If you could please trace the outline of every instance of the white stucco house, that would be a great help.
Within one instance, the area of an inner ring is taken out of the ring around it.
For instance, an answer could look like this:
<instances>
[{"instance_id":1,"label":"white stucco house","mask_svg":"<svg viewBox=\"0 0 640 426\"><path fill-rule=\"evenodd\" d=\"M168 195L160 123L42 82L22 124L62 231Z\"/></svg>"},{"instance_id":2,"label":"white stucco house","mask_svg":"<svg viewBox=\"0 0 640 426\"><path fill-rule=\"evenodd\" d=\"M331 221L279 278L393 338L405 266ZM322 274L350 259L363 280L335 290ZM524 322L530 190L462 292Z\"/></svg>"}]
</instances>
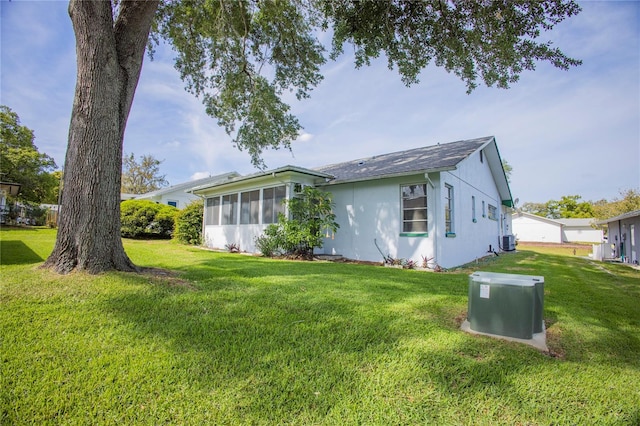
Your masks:
<instances>
[{"instance_id":1,"label":"white stucco house","mask_svg":"<svg viewBox=\"0 0 640 426\"><path fill-rule=\"evenodd\" d=\"M501 249L506 236L511 242L511 213L513 201L494 137L484 137L397 152L311 169L291 165L246 176L240 176L194 188L191 192L205 199L203 238L205 246L221 249L228 244L237 244L243 251L256 252L255 240L269 224L277 221L278 212L286 213L281 200L293 198L307 184L331 193L335 204L334 212L340 227L336 235L328 235L319 254L339 255L356 260L383 261L376 245L388 256L421 262L424 257L445 268L463 264Z\"/></svg>"},{"instance_id":2,"label":"white stucco house","mask_svg":"<svg viewBox=\"0 0 640 426\"><path fill-rule=\"evenodd\" d=\"M638 264L640 260L640 210L636 210L598 222L601 225L607 225L608 231L608 243L603 243L597 251L594 244L594 257L599 260L613 259L618 260L624 263Z\"/></svg>"},{"instance_id":3,"label":"white stucco house","mask_svg":"<svg viewBox=\"0 0 640 426\"><path fill-rule=\"evenodd\" d=\"M194 187L222 182L240 175L236 172L231 172L186 182L170 186L143 194L121 194L121 201L133 199L140 200L149 200L161 204L171 205L180 209L184 208L193 201L200 198L188 191Z\"/></svg>"},{"instance_id":4,"label":"white stucco house","mask_svg":"<svg viewBox=\"0 0 640 426\"><path fill-rule=\"evenodd\" d=\"M603 230L595 228L596 224L596 220L593 218L568 218L564 219L555 219L562 224L562 234L563 242L572 242L601 243L604 237Z\"/></svg>"},{"instance_id":5,"label":"white stucco house","mask_svg":"<svg viewBox=\"0 0 640 426\"><path fill-rule=\"evenodd\" d=\"M513 213L513 232L518 241L529 242L562 243L562 225L558 222L554 220L520 211Z\"/></svg>"},{"instance_id":6,"label":"white stucco house","mask_svg":"<svg viewBox=\"0 0 640 426\"><path fill-rule=\"evenodd\" d=\"M569 218L571 219L551 219L520 211L513 213L513 232L517 240L523 242L563 243L574 242L601 243L603 239L603 230L592 227L595 224L594 219Z\"/></svg>"}]
</instances>

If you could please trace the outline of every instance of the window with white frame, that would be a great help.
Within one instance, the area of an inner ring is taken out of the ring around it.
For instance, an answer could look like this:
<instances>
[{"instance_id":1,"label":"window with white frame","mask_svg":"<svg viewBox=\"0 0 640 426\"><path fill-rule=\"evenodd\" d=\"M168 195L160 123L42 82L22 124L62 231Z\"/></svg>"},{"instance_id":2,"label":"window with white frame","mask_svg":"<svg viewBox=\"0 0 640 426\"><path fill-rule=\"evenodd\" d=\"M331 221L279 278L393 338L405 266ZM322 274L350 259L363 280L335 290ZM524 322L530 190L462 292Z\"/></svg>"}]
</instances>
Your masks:
<instances>
[{"instance_id":1,"label":"window with white frame","mask_svg":"<svg viewBox=\"0 0 640 426\"><path fill-rule=\"evenodd\" d=\"M276 187L263 189L262 223L266 224L275 223L277 222L279 213L284 213L284 204L283 202L286 196L286 188L285 185Z\"/></svg>"},{"instance_id":2,"label":"window with white frame","mask_svg":"<svg viewBox=\"0 0 640 426\"><path fill-rule=\"evenodd\" d=\"M427 195L426 184L413 184L411 185L405 185L401 186L402 200L402 233L428 233L427 206Z\"/></svg>"},{"instance_id":3,"label":"window with white frame","mask_svg":"<svg viewBox=\"0 0 640 426\"><path fill-rule=\"evenodd\" d=\"M260 190L255 190L241 193L240 220L241 224L259 224L259 212Z\"/></svg>"},{"instance_id":4,"label":"window with white frame","mask_svg":"<svg viewBox=\"0 0 640 426\"><path fill-rule=\"evenodd\" d=\"M445 184L445 233L450 234L454 233L453 221L454 215L454 190L451 185Z\"/></svg>"},{"instance_id":5,"label":"window with white frame","mask_svg":"<svg viewBox=\"0 0 640 426\"><path fill-rule=\"evenodd\" d=\"M212 198L207 198L206 202L205 215L205 225L220 225L220 196Z\"/></svg>"},{"instance_id":6,"label":"window with white frame","mask_svg":"<svg viewBox=\"0 0 640 426\"><path fill-rule=\"evenodd\" d=\"M498 220L497 212L497 208L494 206L489 204L488 207L488 218L494 220Z\"/></svg>"},{"instance_id":7,"label":"window with white frame","mask_svg":"<svg viewBox=\"0 0 640 426\"><path fill-rule=\"evenodd\" d=\"M237 224L238 194L230 194L228 195L222 196L221 215L221 225L232 225Z\"/></svg>"}]
</instances>

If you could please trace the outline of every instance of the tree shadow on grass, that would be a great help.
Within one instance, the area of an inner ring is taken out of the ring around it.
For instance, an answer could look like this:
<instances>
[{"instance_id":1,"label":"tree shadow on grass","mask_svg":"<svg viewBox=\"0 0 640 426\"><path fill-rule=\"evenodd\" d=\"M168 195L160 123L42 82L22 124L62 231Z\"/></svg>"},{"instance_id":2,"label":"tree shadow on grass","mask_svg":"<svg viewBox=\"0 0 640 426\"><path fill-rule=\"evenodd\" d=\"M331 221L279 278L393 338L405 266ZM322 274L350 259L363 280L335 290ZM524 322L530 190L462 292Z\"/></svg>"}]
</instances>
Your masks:
<instances>
[{"instance_id":1,"label":"tree shadow on grass","mask_svg":"<svg viewBox=\"0 0 640 426\"><path fill-rule=\"evenodd\" d=\"M418 300L419 289L413 289L409 307L403 298L392 294L364 297L347 297L332 283L326 291L306 285L303 280L282 284L239 282L220 285L213 281L198 285L196 289L159 288L119 295L108 300L107 310L131 326L130 330L141 339L162 337L175 354L175 368L189 372L190 384L210 395L213 400L235 394L228 415L249 423L257 419L269 423L294 423L302 418L311 423L321 423L326 414L343 409L350 404L371 404L371 419L365 407L358 411L362 422L387 423L396 421L396 413L416 415L416 420L434 420L425 408L407 406L407 398L419 400L434 384L443 401L454 392L463 400L477 391L513 392L513 376L524 374L533 366L553 362L534 351L469 336L459 331L454 323L441 317L459 308L459 300L436 295L432 307L428 297ZM452 342L443 345L443 338Z\"/></svg>"},{"instance_id":2,"label":"tree shadow on grass","mask_svg":"<svg viewBox=\"0 0 640 426\"><path fill-rule=\"evenodd\" d=\"M176 354L176 368L188 371L193 383L212 394L236 394L232 404L238 418L259 419L264 422L281 423L288 414L301 412L326 413L345 395L357 392L353 379L360 365L392 349L400 336L391 327L393 319L378 315L363 315L358 313L358 303L328 296L324 298L299 288L289 290L280 286L244 286L239 284L222 288L203 286L192 292L131 293L109 300L109 310L128 323L143 337L159 336L171 345Z\"/></svg>"},{"instance_id":3,"label":"tree shadow on grass","mask_svg":"<svg viewBox=\"0 0 640 426\"><path fill-rule=\"evenodd\" d=\"M25 244L21 241L15 240L2 240L0 243L0 264L5 265L9 265L32 264L44 261L41 257Z\"/></svg>"},{"instance_id":4,"label":"tree shadow on grass","mask_svg":"<svg viewBox=\"0 0 640 426\"><path fill-rule=\"evenodd\" d=\"M309 422L317 421L349 398L356 400L360 391L381 378L376 375L388 368L401 368L406 359L412 371L404 377L382 379L379 386L387 386L391 395L382 397L376 404L403 404L405 382L413 382L412 377L435 385L440 395L457 394L462 404L476 393L512 394L516 376L535 383L528 370L536 366L542 369L552 368L558 361L521 346L473 336L462 336L454 322L447 319L466 307L467 275L444 275L352 265L335 265L318 262L277 262L259 259L249 261L238 256L209 259L182 268L185 277L193 281L193 287L176 288L157 282L144 290L123 294L108 299L106 309L131 326L134 336L160 338L176 353L176 368L188 372L192 383L211 394L234 394L238 401L231 404L227 414L250 421L296 422L290 413L306 413ZM615 324L607 324L612 333L599 342L586 341L579 345L587 351L602 353L597 363L637 367L637 363L624 348L624 341L636 346L636 338ZM552 297L547 308L552 318L552 327L563 320L563 315L584 315L584 320L602 322L595 310L588 314L584 307L567 297ZM548 274L551 294L567 294L566 284L557 282L572 273L561 268L556 274ZM501 407L509 410L516 418L521 409L517 402L506 401ZM571 360L593 365L594 361L574 353ZM419 348L407 349L407 342L417 342ZM442 346L443 334L454 343ZM372 398L385 393L375 391Z\"/></svg>"},{"instance_id":5,"label":"tree shadow on grass","mask_svg":"<svg viewBox=\"0 0 640 426\"><path fill-rule=\"evenodd\" d=\"M595 358L612 365L629 365L640 370L640 360L630 348L640 349L637 327L640 320L636 308L640 287L623 277L611 278L608 274L593 267L586 260L565 256L522 253L507 260L516 266L525 265L535 270L529 274L545 276L545 319L552 335L568 337L553 340L552 351L566 355L568 360L589 362ZM434 297L442 297L457 308L445 309L454 317L467 307L468 293L468 274L436 273L400 270L375 266L343 264L338 265L328 262L294 262L226 255L201 260L182 269L185 276L213 290L243 289L239 292L255 291L254 285L266 281L271 283L271 291L284 292L311 290L315 292L324 285L329 289L329 296L347 303L355 301L377 310L376 303L399 304L411 302L424 313L433 308ZM572 328L566 329L566 323L577 319L580 323L597 325L589 336L572 335Z\"/></svg>"}]
</instances>

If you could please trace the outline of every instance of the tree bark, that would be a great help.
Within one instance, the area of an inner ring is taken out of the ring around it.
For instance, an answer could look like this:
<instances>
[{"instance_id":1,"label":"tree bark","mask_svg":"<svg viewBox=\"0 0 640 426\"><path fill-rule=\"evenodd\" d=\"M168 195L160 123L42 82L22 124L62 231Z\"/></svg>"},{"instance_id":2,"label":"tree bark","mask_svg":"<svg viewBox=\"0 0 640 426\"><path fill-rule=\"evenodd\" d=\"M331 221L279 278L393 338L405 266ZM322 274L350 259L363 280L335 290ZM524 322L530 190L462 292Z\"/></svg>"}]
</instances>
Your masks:
<instances>
[{"instance_id":1,"label":"tree bark","mask_svg":"<svg viewBox=\"0 0 640 426\"><path fill-rule=\"evenodd\" d=\"M120 193L124 131L141 69L152 20L158 5L158 1L121 1L115 23L111 2L72 0L69 5L69 12L76 37L77 79L69 131L59 225L55 248L44 265L60 273L67 273L75 269L95 273L111 270L135 271L136 267L125 254L120 235Z\"/></svg>"}]
</instances>

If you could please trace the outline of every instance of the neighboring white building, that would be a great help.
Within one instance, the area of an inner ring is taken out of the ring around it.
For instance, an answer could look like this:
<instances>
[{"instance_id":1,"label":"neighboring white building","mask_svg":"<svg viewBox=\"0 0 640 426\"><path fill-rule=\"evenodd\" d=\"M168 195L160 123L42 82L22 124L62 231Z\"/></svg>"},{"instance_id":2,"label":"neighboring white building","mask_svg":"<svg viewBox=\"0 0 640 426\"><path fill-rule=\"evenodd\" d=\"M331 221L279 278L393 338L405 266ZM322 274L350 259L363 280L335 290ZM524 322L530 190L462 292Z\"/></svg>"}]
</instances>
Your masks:
<instances>
[{"instance_id":1,"label":"neighboring white building","mask_svg":"<svg viewBox=\"0 0 640 426\"><path fill-rule=\"evenodd\" d=\"M518 241L528 242L562 243L562 224L554 220L520 211L513 214L513 232Z\"/></svg>"},{"instance_id":2,"label":"neighboring white building","mask_svg":"<svg viewBox=\"0 0 640 426\"><path fill-rule=\"evenodd\" d=\"M180 209L184 208L191 202L201 198L187 191L195 187L205 185L219 183L240 175L236 172L231 172L223 174L186 182L153 191L143 194L131 194L121 193L121 201L133 199L140 200L150 200L160 204L164 204L171 205Z\"/></svg>"},{"instance_id":3,"label":"neighboring white building","mask_svg":"<svg viewBox=\"0 0 640 426\"><path fill-rule=\"evenodd\" d=\"M595 229L596 223L595 218L569 218L567 219L558 219L556 220L562 224L563 242L576 242L599 243L603 241L604 234L602 229Z\"/></svg>"},{"instance_id":4,"label":"neighboring white building","mask_svg":"<svg viewBox=\"0 0 640 426\"><path fill-rule=\"evenodd\" d=\"M203 240L208 247L222 248L231 243L239 245L242 251L256 252L255 240L269 224L277 221L277 212L283 210L281 200L291 198L307 184L332 193L339 231L325 239L322 253L338 255L357 260L383 261L376 243L386 255L420 262L424 257L445 268L460 265L486 255L491 250L500 250L504 237L511 234L511 214L512 198L494 136L425 147L312 169L288 166L247 176L240 176L221 182L203 185L193 189L193 193L206 198Z\"/></svg>"},{"instance_id":5,"label":"neighboring white building","mask_svg":"<svg viewBox=\"0 0 640 426\"><path fill-rule=\"evenodd\" d=\"M607 225L608 229L608 241L601 246L597 251L594 244L594 257L599 260L608 259L615 259L625 263L639 264L640 256L640 210L635 210L597 223L601 225Z\"/></svg>"},{"instance_id":6,"label":"neighboring white building","mask_svg":"<svg viewBox=\"0 0 640 426\"><path fill-rule=\"evenodd\" d=\"M524 212L520 211L513 214L513 231L518 241L527 242L561 243L574 242L584 242L599 243L603 241L603 230L593 228L594 223L594 219L582 219L578 218L568 219L550 219Z\"/></svg>"}]
</instances>

